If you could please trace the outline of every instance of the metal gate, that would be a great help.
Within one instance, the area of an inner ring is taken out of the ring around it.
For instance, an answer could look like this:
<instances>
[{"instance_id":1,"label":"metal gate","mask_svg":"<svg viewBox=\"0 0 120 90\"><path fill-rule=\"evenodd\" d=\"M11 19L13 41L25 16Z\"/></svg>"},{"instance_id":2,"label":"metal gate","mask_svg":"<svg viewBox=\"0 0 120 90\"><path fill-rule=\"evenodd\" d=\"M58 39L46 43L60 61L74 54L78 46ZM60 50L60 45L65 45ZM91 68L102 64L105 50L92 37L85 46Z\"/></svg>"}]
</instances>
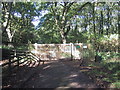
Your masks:
<instances>
[{"instance_id":1,"label":"metal gate","mask_svg":"<svg viewBox=\"0 0 120 90\"><path fill-rule=\"evenodd\" d=\"M82 43L78 43L74 44L70 43L71 44L35 44L33 45L35 49L31 51L33 52L31 53L35 53L41 60L53 60L68 59L81 59L82 57L82 52L83 50L82 46L83 44Z\"/></svg>"}]
</instances>

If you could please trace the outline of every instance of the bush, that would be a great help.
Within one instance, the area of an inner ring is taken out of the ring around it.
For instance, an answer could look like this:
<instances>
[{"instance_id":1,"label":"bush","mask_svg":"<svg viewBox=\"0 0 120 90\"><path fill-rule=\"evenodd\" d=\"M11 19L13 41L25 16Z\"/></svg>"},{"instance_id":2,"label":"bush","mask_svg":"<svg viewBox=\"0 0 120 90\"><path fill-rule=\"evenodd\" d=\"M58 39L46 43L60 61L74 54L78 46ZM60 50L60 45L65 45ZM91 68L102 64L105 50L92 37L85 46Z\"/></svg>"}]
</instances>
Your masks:
<instances>
[{"instance_id":1,"label":"bush","mask_svg":"<svg viewBox=\"0 0 120 90\"><path fill-rule=\"evenodd\" d=\"M98 38L96 42L97 42L97 44L99 47L100 51L115 51L115 53L118 49L119 45L118 41L119 43L118 34L112 34L110 35L105 35L101 37Z\"/></svg>"}]
</instances>

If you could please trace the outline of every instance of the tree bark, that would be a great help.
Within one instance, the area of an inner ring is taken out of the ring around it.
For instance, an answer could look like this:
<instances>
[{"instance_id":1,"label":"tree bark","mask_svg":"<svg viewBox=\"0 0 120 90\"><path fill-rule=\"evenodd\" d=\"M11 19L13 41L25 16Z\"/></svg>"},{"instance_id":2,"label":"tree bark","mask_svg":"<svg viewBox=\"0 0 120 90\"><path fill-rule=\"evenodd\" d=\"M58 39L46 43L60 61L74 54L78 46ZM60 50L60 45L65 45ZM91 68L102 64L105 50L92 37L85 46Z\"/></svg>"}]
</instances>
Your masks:
<instances>
[{"instance_id":1,"label":"tree bark","mask_svg":"<svg viewBox=\"0 0 120 90\"><path fill-rule=\"evenodd\" d=\"M100 26L100 34L103 35L103 12L101 10L101 15Z\"/></svg>"},{"instance_id":2,"label":"tree bark","mask_svg":"<svg viewBox=\"0 0 120 90\"><path fill-rule=\"evenodd\" d=\"M119 48L120 44L120 13L118 9L118 19L117 24L118 22L118 29L117 27L118 31L118 43L119 41L118 45L119 43L118 49L118 53L120 53L120 46ZM118 2L118 6L120 6L120 2Z\"/></svg>"},{"instance_id":3,"label":"tree bark","mask_svg":"<svg viewBox=\"0 0 120 90\"><path fill-rule=\"evenodd\" d=\"M96 39L96 35L95 26L95 3L93 3L93 31Z\"/></svg>"},{"instance_id":4,"label":"tree bark","mask_svg":"<svg viewBox=\"0 0 120 90\"><path fill-rule=\"evenodd\" d=\"M109 11L110 13L109 5L108 8L107 11L108 9L107 18L108 16L107 20L107 24L106 35L110 34L109 33L109 29L110 25L109 26L110 22L110 19L109 21L110 17Z\"/></svg>"},{"instance_id":5,"label":"tree bark","mask_svg":"<svg viewBox=\"0 0 120 90\"><path fill-rule=\"evenodd\" d=\"M3 17L4 21L2 26L2 30L5 31L6 31L10 44L12 42L13 34L14 36L15 31L11 32L10 28L11 29L10 21L11 17L11 15L10 15L12 8L12 2L7 2L9 3L2 3L3 5L3 12L4 14L3 15L4 19ZM9 8L8 9L8 7L9 7ZM12 45L10 45L10 46L11 46Z\"/></svg>"}]
</instances>

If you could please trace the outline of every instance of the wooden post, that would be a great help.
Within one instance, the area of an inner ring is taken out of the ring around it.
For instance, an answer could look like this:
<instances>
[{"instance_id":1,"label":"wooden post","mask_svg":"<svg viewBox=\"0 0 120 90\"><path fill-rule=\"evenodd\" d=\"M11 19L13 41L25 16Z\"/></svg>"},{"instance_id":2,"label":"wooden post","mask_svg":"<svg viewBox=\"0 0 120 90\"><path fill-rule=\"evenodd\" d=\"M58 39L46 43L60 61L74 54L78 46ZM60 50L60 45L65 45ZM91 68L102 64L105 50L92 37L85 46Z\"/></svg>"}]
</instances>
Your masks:
<instances>
[{"instance_id":1,"label":"wooden post","mask_svg":"<svg viewBox=\"0 0 120 90\"><path fill-rule=\"evenodd\" d=\"M44 60L43 63L44 65Z\"/></svg>"},{"instance_id":2,"label":"wooden post","mask_svg":"<svg viewBox=\"0 0 120 90\"><path fill-rule=\"evenodd\" d=\"M74 44L70 43L71 47L71 62L73 59L73 54L72 56L73 49L73 45Z\"/></svg>"},{"instance_id":3,"label":"wooden post","mask_svg":"<svg viewBox=\"0 0 120 90\"><path fill-rule=\"evenodd\" d=\"M11 55L9 58L8 70L9 68L9 74L11 74Z\"/></svg>"},{"instance_id":4,"label":"wooden post","mask_svg":"<svg viewBox=\"0 0 120 90\"><path fill-rule=\"evenodd\" d=\"M15 61L17 58L17 70L19 67L19 55L17 55L17 51L15 50L14 54L15 58L14 57Z\"/></svg>"},{"instance_id":5,"label":"wooden post","mask_svg":"<svg viewBox=\"0 0 120 90\"><path fill-rule=\"evenodd\" d=\"M17 69L19 69L19 57L17 57Z\"/></svg>"},{"instance_id":6,"label":"wooden post","mask_svg":"<svg viewBox=\"0 0 120 90\"><path fill-rule=\"evenodd\" d=\"M35 48L35 55L37 55L37 43L34 44Z\"/></svg>"}]
</instances>

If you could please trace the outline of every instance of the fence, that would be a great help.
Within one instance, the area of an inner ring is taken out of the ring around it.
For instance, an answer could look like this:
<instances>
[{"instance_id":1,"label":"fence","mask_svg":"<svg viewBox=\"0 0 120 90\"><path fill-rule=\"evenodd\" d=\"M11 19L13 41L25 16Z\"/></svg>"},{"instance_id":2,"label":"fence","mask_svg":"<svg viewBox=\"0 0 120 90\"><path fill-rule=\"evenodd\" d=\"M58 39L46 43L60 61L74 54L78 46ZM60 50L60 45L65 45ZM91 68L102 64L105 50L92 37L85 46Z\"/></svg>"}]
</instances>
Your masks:
<instances>
[{"instance_id":1,"label":"fence","mask_svg":"<svg viewBox=\"0 0 120 90\"><path fill-rule=\"evenodd\" d=\"M2 67L2 72L3 76L7 76L6 75L11 73L15 68L16 70L16 67L19 68L19 66L26 63L31 60L38 61L39 63L42 62L37 56L32 53L28 51L23 51L9 50L8 53L9 51L9 55L7 55L7 59L2 61L1 65Z\"/></svg>"},{"instance_id":2,"label":"fence","mask_svg":"<svg viewBox=\"0 0 120 90\"><path fill-rule=\"evenodd\" d=\"M2 66L2 71L3 75L5 73L9 73L7 72L11 73L11 71L17 67L18 69L19 67L19 66L29 61L33 60L39 62L39 63L42 62L44 63L46 60L51 61L49 60L53 60L68 59L66 60L71 59L69 60L78 59L82 59L84 56L84 52L85 54L90 46L88 45L90 44L77 43L73 44L72 43L68 44L35 44L33 45L34 49L30 52L31 51L18 51L14 50L6 51L7 52L2 54L5 55L7 55L7 58L5 62L4 61L3 59L1 66ZM89 53L88 54L89 56Z\"/></svg>"},{"instance_id":3,"label":"fence","mask_svg":"<svg viewBox=\"0 0 120 90\"><path fill-rule=\"evenodd\" d=\"M87 43L86 45L82 43L77 43L73 44L71 43L69 44L35 44L33 45L34 49L32 50L32 54L33 53L39 57L40 57L41 60L52 60L67 59L82 59L83 57L83 53L82 55L83 51L83 48L87 48L88 47Z\"/></svg>"}]
</instances>

